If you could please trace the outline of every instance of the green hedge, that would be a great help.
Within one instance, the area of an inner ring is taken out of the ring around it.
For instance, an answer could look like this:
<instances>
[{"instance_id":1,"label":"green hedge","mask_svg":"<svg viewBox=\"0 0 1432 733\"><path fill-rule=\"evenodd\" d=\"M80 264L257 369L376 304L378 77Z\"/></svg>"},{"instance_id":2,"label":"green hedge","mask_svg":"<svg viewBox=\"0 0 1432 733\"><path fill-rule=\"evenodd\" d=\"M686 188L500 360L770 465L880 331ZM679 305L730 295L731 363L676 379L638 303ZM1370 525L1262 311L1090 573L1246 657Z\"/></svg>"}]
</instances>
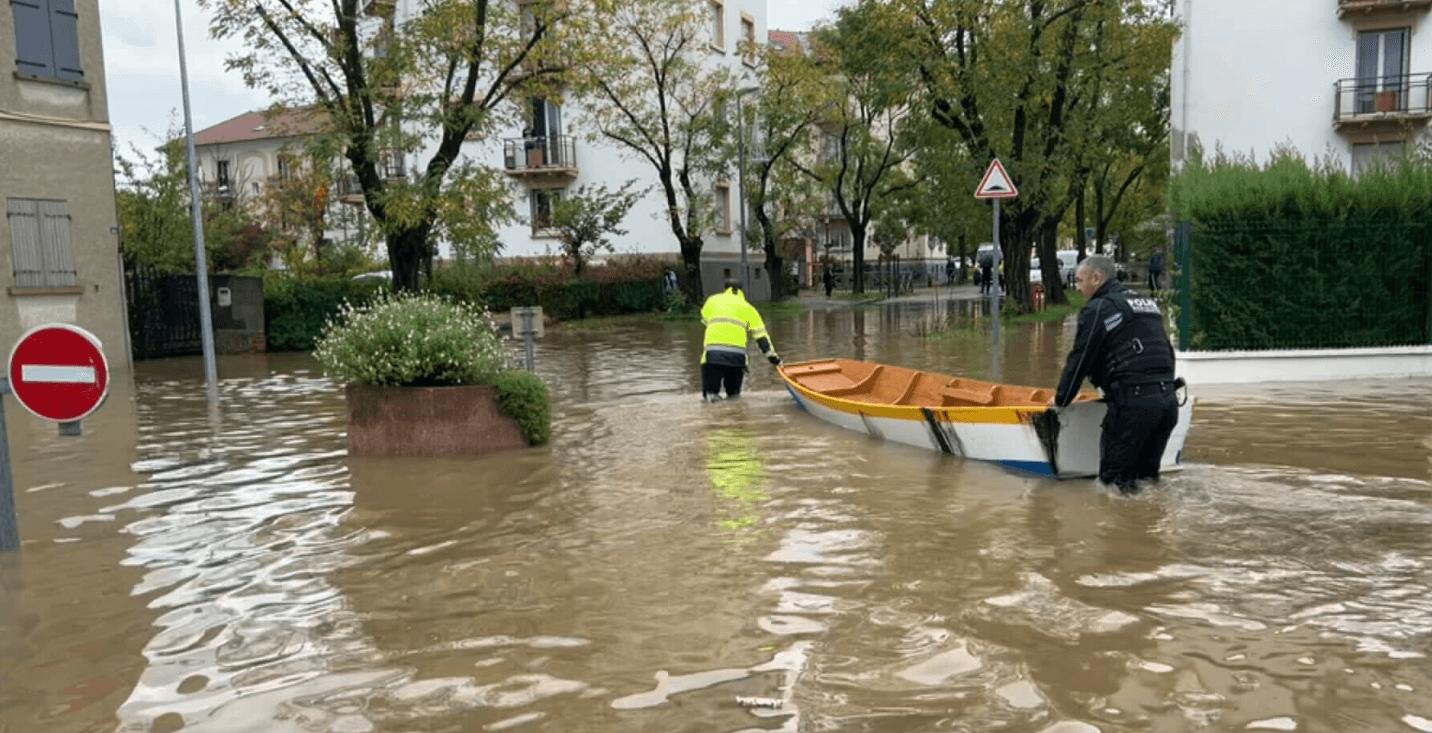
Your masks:
<instances>
[{"instance_id":1,"label":"green hedge","mask_svg":"<svg viewBox=\"0 0 1432 733\"><path fill-rule=\"evenodd\" d=\"M490 268L444 268L435 272L427 290L465 302L479 304L493 311L504 311L516 306L542 305L545 313L560 320L665 310L668 304L660 286L660 263L639 261L618 267L594 268L581 280L574 279L568 271L553 267L523 266L498 270ZM388 280L352 280L343 276L308 280L277 276L265 284L265 308L268 351L312 350L326 322L346 299L357 307L368 303L377 294L392 288Z\"/></svg>"},{"instance_id":2,"label":"green hedge","mask_svg":"<svg viewBox=\"0 0 1432 733\"><path fill-rule=\"evenodd\" d=\"M1190 347L1199 350L1364 347L1427 343L1429 339L1429 283L1432 271L1432 165L1414 158L1365 173L1357 179L1327 165L1312 168L1289 151L1282 151L1264 168L1239 159L1192 164L1170 183L1170 203L1176 218L1192 222Z\"/></svg>"},{"instance_id":3,"label":"green hedge","mask_svg":"<svg viewBox=\"0 0 1432 733\"><path fill-rule=\"evenodd\" d=\"M357 306L366 304L379 293L389 290L392 286L385 280L368 279L356 281L346 277L332 277L302 280L288 277L277 277L265 283L266 347L268 351L304 351L312 349L328 319L338 312L339 306L346 300Z\"/></svg>"}]
</instances>

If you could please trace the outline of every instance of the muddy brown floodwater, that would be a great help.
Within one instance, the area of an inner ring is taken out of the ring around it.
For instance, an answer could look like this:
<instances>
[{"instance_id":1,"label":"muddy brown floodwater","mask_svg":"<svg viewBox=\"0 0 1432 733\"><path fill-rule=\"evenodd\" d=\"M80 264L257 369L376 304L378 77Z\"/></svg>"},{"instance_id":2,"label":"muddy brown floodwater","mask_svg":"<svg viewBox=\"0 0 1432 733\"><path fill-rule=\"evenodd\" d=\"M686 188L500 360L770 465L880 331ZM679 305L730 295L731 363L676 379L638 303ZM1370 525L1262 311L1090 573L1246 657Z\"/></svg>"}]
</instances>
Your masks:
<instances>
[{"instance_id":1,"label":"muddy brown floodwater","mask_svg":"<svg viewBox=\"0 0 1432 733\"><path fill-rule=\"evenodd\" d=\"M742 400L706 406L698 398L700 325L684 322L548 331L535 356L555 395L553 438L549 447L479 460L348 459L341 393L305 354L221 358L221 409L207 409L199 358L138 363L79 438L64 438L7 404L24 546L0 561L0 731L334 731L1035 731L1432 731L1432 413L1432 382L1407 380L1251 389L1200 388L1183 470L1135 500L1102 494L1088 481L1053 482L844 432L800 412L762 363ZM772 338L788 361L837 355L986 378L993 368L985 339L916 337L959 305L934 301L773 316ZM1053 387L1073 332L1067 323L1008 328L1000 362L1005 381ZM751 697L781 700L779 708L737 704Z\"/></svg>"}]
</instances>

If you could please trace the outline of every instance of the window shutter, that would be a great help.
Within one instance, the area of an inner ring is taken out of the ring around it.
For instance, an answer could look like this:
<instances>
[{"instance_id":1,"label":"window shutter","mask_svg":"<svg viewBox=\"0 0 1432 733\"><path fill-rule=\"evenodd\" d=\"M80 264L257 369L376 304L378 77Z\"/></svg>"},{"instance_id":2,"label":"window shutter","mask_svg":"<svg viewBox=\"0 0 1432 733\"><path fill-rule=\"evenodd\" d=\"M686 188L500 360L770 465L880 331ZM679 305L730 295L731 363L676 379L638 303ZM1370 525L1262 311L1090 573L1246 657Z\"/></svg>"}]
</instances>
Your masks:
<instances>
[{"instance_id":1,"label":"window shutter","mask_svg":"<svg viewBox=\"0 0 1432 733\"><path fill-rule=\"evenodd\" d=\"M50 24L45 0L10 0L15 24L16 54L16 71L20 73L44 76L54 76L53 52L51 46Z\"/></svg>"},{"instance_id":2,"label":"window shutter","mask_svg":"<svg viewBox=\"0 0 1432 733\"><path fill-rule=\"evenodd\" d=\"M58 78L67 80L80 81L84 79L81 62L78 32L78 16L76 12L74 0L49 0L50 16L50 36L52 41L54 70L53 74Z\"/></svg>"},{"instance_id":3,"label":"window shutter","mask_svg":"<svg viewBox=\"0 0 1432 733\"><path fill-rule=\"evenodd\" d=\"M71 286L76 285L76 271L70 242L70 220L64 201L38 201L41 236L41 254L45 272L45 285L50 287Z\"/></svg>"},{"instance_id":4,"label":"window shutter","mask_svg":"<svg viewBox=\"0 0 1432 733\"><path fill-rule=\"evenodd\" d=\"M23 199L7 199L7 213L14 241L13 260L15 283L16 287L42 287L45 283L43 262L41 254L40 224L37 201Z\"/></svg>"}]
</instances>

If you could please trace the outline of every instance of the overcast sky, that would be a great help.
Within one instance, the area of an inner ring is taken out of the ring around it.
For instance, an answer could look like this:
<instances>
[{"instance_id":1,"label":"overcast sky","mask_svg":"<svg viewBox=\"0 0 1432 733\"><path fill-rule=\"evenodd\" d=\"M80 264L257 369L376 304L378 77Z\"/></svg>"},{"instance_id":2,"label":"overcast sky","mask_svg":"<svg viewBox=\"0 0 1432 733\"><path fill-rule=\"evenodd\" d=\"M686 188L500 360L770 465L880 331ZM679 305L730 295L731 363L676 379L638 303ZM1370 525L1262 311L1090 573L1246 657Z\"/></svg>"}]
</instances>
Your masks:
<instances>
[{"instance_id":1,"label":"overcast sky","mask_svg":"<svg viewBox=\"0 0 1432 733\"><path fill-rule=\"evenodd\" d=\"M126 154L134 144L147 152L157 146L172 122L182 131L183 111L173 0L105 0L100 3L109 112L117 147ZM224 60L236 44L209 39L208 17L201 12L195 0L180 0L194 131L198 131L238 115L267 106L271 101L259 91L248 89L236 73L225 71ZM804 31L817 21L828 19L841 0L768 0L768 26L773 29Z\"/></svg>"}]
</instances>

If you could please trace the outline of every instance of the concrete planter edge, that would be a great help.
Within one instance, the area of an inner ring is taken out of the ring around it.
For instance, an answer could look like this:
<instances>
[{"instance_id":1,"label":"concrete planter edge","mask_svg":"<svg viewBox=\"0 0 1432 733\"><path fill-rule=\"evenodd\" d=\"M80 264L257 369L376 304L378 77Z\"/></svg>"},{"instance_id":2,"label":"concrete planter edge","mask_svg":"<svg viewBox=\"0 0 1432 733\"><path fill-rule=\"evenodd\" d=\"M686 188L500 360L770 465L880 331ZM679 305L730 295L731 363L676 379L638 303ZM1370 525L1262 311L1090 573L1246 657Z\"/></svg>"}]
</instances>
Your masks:
<instances>
[{"instance_id":1,"label":"concrete planter edge","mask_svg":"<svg viewBox=\"0 0 1432 733\"><path fill-rule=\"evenodd\" d=\"M349 454L356 456L478 456L527 448L527 443L516 421L502 413L498 405L496 388L489 385L475 385L432 387L396 387L349 384L345 386Z\"/></svg>"}]
</instances>

